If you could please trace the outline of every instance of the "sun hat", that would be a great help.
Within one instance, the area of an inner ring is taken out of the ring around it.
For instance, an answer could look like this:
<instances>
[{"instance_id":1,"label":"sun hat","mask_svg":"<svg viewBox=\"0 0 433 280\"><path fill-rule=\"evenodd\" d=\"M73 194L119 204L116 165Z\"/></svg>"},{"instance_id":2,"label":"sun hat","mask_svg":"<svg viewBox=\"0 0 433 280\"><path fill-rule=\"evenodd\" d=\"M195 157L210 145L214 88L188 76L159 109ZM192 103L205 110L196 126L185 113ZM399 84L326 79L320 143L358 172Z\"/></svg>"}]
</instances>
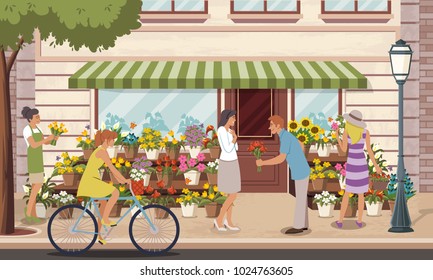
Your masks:
<instances>
[{"instance_id":1,"label":"sun hat","mask_svg":"<svg viewBox=\"0 0 433 280\"><path fill-rule=\"evenodd\" d=\"M360 111L356 110L353 110L349 113L343 114L343 118L347 121L354 125L359 127L364 128L366 127L366 123L362 121L362 114Z\"/></svg>"}]
</instances>

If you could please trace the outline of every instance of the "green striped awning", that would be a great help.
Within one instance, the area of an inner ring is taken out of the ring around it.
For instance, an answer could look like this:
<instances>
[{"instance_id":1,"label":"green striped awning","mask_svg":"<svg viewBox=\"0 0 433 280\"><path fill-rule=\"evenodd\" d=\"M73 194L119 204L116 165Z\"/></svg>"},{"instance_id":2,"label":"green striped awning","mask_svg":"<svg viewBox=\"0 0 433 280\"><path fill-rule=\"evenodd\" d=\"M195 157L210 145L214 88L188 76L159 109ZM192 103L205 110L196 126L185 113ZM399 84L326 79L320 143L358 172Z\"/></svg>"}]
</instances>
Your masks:
<instances>
[{"instance_id":1,"label":"green striped awning","mask_svg":"<svg viewBox=\"0 0 433 280\"><path fill-rule=\"evenodd\" d=\"M363 75L347 62L313 61L204 61L114 61L106 62L88 62L69 79L69 88L141 89L148 88L161 89L210 88L214 89L227 88L298 88L367 88L367 79Z\"/></svg>"}]
</instances>

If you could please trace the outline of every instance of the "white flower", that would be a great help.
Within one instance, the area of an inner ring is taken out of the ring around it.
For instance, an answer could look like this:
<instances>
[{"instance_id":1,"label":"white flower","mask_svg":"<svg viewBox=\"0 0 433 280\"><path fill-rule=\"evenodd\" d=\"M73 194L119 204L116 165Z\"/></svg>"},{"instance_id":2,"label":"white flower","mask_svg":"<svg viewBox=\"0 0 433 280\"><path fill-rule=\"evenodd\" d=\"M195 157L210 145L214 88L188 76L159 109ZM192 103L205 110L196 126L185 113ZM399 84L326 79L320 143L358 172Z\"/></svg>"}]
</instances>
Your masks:
<instances>
[{"instance_id":1,"label":"white flower","mask_svg":"<svg viewBox=\"0 0 433 280\"><path fill-rule=\"evenodd\" d=\"M315 199L318 198L319 194L315 194L314 197Z\"/></svg>"},{"instance_id":2,"label":"white flower","mask_svg":"<svg viewBox=\"0 0 433 280\"><path fill-rule=\"evenodd\" d=\"M385 161L383 164L384 167L387 167L388 166L388 162Z\"/></svg>"},{"instance_id":3,"label":"white flower","mask_svg":"<svg viewBox=\"0 0 433 280\"><path fill-rule=\"evenodd\" d=\"M329 192L328 191L324 191L323 190L322 195L327 196L329 195Z\"/></svg>"},{"instance_id":4,"label":"white flower","mask_svg":"<svg viewBox=\"0 0 433 280\"><path fill-rule=\"evenodd\" d=\"M67 192L65 191L61 191L60 194L61 197L67 196Z\"/></svg>"},{"instance_id":5,"label":"white flower","mask_svg":"<svg viewBox=\"0 0 433 280\"><path fill-rule=\"evenodd\" d=\"M40 188L38 192L39 196L41 194L42 188Z\"/></svg>"},{"instance_id":6,"label":"white flower","mask_svg":"<svg viewBox=\"0 0 433 280\"><path fill-rule=\"evenodd\" d=\"M215 169L218 170L218 166L216 166Z\"/></svg>"},{"instance_id":7,"label":"white flower","mask_svg":"<svg viewBox=\"0 0 433 280\"><path fill-rule=\"evenodd\" d=\"M105 122L102 122L101 125L101 130L105 130L106 129L106 125Z\"/></svg>"},{"instance_id":8,"label":"white flower","mask_svg":"<svg viewBox=\"0 0 433 280\"><path fill-rule=\"evenodd\" d=\"M144 169L140 169L140 171L141 173L145 173L145 170Z\"/></svg>"},{"instance_id":9,"label":"white flower","mask_svg":"<svg viewBox=\"0 0 433 280\"><path fill-rule=\"evenodd\" d=\"M66 204L68 201L66 198L61 198L60 201L60 203Z\"/></svg>"},{"instance_id":10,"label":"white flower","mask_svg":"<svg viewBox=\"0 0 433 280\"><path fill-rule=\"evenodd\" d=\"M30 188L28 186L24 185L23 184L23 188L26 194L28 194L30 192Z\"/></svg>"},{"instance_id":11,"label":"white flower","mask_svg":"<svg viewBox=\"0 0 433 280\"><path fill-rule=\"evenodd\" d=\"M322 195L321 194L317 194L317 199L322 199Z\"/></svg>"},{"instance_id":12,"label":"white flower","mask_svg":"<svg viewBox=\"0 0 433 280\"><path fill-rule=\"evenodd\" d=\"M122 132L121 135L121 137L127 137L129 133L127 132Z\"/></svg>"},{"instance_id":13,"label":"white flower","mask_svg":"<svg viewBox=\"0 0 433 280\"><path fill-rule=\"evenodd\" d=\"M67 196L68 201L69 199L71 202L74 198L74 196L70 194Z\"/></svg>"},{"instance_id":14,"label":"white flower","mask_svg":"<svg viewBox=\"0 0 433 280\"><path fill-rule=\"evenodd\" d=\"M53 199L57 200L61 197L57 194L53 194L52 197Z\"/></svg>"},{"instance_id":15,"label":"white flower","mask_svg":"<svg viewBox=\"0 0 433 280\"><path fill-rule=\"evenodd\" d=\"M219 159L217 159L216 158L215 163L219 163Z\"/></svg>"},{"instance_id":16,"label":"white flower","mask_svg":"<svg viewBox=\"0 0 433 280\"><path fill-rule=\"evenodd\" d=\"M44 200L48 198L49 193L47 192L46 192L42 195L42 199L44 199Z\"/></svg>"},{"instance_id":17,"label":"white flower","mask_svg":"<svg viewBox=\"0 0 433 280\"><path fill-rule=\"evenodd\" d=\"M113 129L116 130L120 127L120 123L118 121L115 125L114 123Z\"/></svg>"}]
</instances>

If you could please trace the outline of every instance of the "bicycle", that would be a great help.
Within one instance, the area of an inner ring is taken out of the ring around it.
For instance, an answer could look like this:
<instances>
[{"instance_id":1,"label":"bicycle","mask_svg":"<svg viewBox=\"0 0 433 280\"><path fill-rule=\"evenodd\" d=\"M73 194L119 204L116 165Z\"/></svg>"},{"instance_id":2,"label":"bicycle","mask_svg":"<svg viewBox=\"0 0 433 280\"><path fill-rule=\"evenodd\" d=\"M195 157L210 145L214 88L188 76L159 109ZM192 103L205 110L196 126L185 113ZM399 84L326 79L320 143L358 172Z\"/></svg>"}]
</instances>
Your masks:
<instances>
[{"instance_id":1,"label":"bicycle","mask_svg":"<svg viewBox=\"0 0 433 280\"><path fill-rule=\"evenodd\" d=\"M126 197L119 197L119 201L133 200L133 205L118 219L117 224L120 224L125 217L131 212L135 205L139 210L132 216L129 226L129 234L131 241L138 250L143 253L149 255L158 255L169 251L177 242L179 235L180 229L178 220L173 212L169 209L160 205L150 205L142 206L135 196L130 186L132 196ZM108 200L108 196L103 198L90 198L89 202L84 207L76 204L66 205L56 210L50 218L48 225L48 237L52 245L61 253L67 255L75 255L82 254L89 250L94 244L98 235L98 224L94 214L88 209L91 204L98 218L103 219L95 201ZM109 235L113 227L102 225L101 229L104 240Z\"/></svg>"}]
</instances>

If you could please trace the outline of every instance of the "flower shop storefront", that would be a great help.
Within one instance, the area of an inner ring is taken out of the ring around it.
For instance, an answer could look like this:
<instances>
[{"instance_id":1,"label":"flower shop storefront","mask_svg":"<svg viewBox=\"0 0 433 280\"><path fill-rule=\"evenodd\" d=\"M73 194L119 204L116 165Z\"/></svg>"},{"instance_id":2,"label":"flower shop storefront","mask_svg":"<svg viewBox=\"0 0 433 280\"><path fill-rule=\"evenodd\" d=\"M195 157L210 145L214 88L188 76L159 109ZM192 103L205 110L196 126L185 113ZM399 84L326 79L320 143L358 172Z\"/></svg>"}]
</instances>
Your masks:
<instances>
[{"instance_id":1,"label":"flower shop storefront","mask_svg":"<svg viewBox=\"0 0 433 280\"><path fill-rule=\"evenodd\" d=\"M183 134L187 125L198 124L217 126L220 112L226 108L236 109L237 113L236 131L239 145L238 156L240 161L242 181L242 192L289 192L288 168L285 164L272 167L268 166L260 173L256 173L255 158L247 151L251 141L262 141L268 149L264 156L268 158L279 154L279 139L270 135L268 117L275 113L287 119L308 114L308 104L315 102L320 111L333 110L332 115L342 114L341 97L344 89L354 89L367 88L367 78L347 62L313 61L154 61L107 61L87 63L69 78L69 88L74 89L82 88L95 90L94 105L94 122L97 129L103 124L108 126L121 121L126 131L131 122L137 124L136 131L141 132L146 127L167 133L172 130L176 137ZM333 163L344 159L335 154L331 154ZM308 158L312 162L314 155L313 150Z\"/></svg>"}]
</instances>

